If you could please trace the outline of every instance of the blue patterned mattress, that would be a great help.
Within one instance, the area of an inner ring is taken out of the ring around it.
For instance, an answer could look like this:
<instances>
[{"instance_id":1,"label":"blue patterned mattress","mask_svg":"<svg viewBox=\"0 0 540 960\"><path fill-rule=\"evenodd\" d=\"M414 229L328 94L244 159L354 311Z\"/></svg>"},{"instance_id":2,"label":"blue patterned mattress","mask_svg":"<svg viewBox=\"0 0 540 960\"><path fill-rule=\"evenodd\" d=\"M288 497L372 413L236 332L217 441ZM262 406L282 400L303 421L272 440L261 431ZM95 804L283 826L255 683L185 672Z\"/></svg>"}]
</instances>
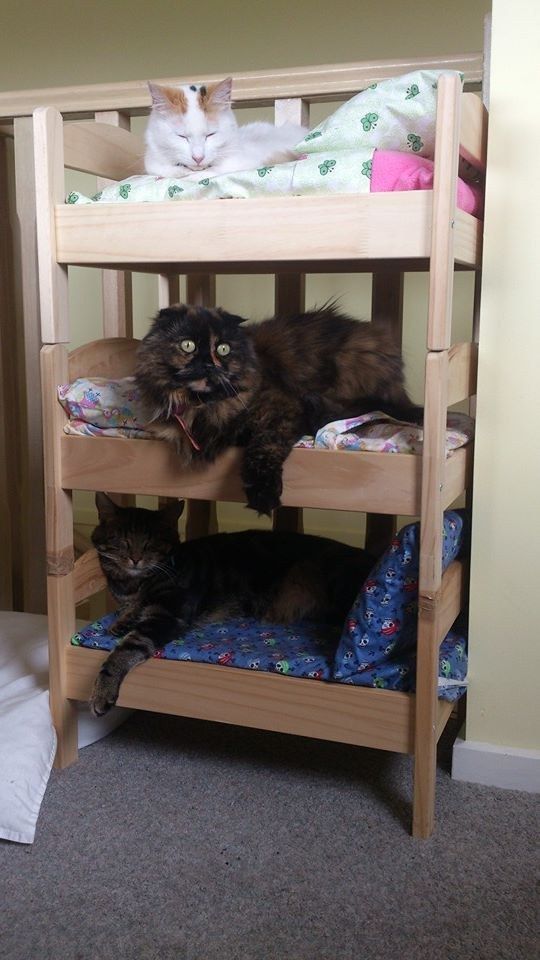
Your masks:
<instances>
[{"instance_id":1,"label":"blue patterned mattress","mask_svg":"<svg viewBox=\"0 0 540 960\"><path fill-rule=\"evenodd\" d=\"M323 623L300 622L288 625L264 623L250 618L206 624L169 643L157 656L164 659L185 660L280 673L284 675L410 692L414 690L416 659L416 624L418 604L419 523L403 527L365 582L348 615L341 631ZM466 620L463 615L455 623L440 647L438 692L441 699L454 700L465 692L467 667ZM463 554L468 546L468 518L464 511L447 511L444 516L443 569ZM109 631L117 616L113 612L90 624L74 635L72 644L90 648L112 650L119 641Z\"/></svg>"}]
</instances>

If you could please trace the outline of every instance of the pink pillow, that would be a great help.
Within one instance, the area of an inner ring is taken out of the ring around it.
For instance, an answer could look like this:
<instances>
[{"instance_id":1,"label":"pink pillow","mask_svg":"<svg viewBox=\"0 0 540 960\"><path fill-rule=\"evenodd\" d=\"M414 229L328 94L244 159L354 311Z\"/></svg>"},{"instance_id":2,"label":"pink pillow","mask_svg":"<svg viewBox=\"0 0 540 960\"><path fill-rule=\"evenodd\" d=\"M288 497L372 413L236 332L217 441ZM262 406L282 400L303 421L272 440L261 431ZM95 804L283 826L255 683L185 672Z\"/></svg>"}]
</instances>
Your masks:
<instances>
[{"instance_id":1,"label":"pink pillow","mask_svg":"<svg viewBox=\"0 0 540 960\"><path fill-rule=\"evenodd\" d=\"M419 190L429 190L433 188L434 164L431 160L399 151L375 150L373 155L370 192L381 192ZM458 177L457 200L457 207L477 217L481 216L482 210L482 192L479 185L466 182Z\"/></svg>"}]
</instances>

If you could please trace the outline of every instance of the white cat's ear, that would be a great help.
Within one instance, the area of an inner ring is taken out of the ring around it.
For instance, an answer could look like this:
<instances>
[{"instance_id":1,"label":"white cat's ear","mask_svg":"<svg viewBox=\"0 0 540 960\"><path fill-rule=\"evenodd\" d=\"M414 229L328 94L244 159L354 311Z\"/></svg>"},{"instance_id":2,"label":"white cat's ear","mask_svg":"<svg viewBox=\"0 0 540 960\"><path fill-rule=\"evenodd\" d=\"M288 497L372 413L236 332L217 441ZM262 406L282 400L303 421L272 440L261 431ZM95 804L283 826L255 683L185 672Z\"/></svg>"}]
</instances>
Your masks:
<instances>
[{"instance_id":1,"label":"white cat's ear","mask_svg":"<svg viewBox=\"0 0 540 960\"><path fill-rule=\"evenodd\" d=\"M232 82L232 78L229 77L213 86L208 88L208 97L214 106L225 107L230 106L231 102Z\"/></svg>"},{"instance_id":2,"label":"white cat's ear","mask_svg":"<svg viewBox=\"0 0 540 960\"><path fill-rule=\"evenodd\" d=\"M152 100L152 104L155 109L160 110L165 110L170 108L171 104L166 88L156 83L148 81L148 86Z\"/></svg>"},{"instance_id":3,"label":"white cat's ear","mask_svg":"<svg viewBox=\"0 0 540 960\"><path fill-rule=\"evenodd\" d=\"M114 519L117 515L119 509L115 503L103 492L96 492L95 501L100 521L103 520Z\"/></svg>"}]
</instances>

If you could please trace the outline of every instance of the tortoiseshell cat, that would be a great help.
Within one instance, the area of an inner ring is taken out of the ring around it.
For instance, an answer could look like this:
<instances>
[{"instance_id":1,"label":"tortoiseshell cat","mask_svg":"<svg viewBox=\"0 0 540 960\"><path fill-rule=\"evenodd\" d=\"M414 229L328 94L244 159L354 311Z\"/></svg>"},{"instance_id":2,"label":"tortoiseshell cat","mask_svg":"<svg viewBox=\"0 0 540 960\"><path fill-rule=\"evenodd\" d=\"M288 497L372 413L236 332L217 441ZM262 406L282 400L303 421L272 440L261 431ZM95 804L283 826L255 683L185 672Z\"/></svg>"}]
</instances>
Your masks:
<instances>
[{"instance_id":1,"label":"tortoiseshell cat","mask_svg":"<svg viewBox=\"0 0 540 960\"><path fill-rule=\"evenodd\" d=\"M161 310L139 347L135 377L148 412L149 426L157 435L174 443L185 465L195 461L212 461L226 446L245 446L242 477L248 505L262 514L269 514L281 501L283 463L297 440L305 433L311 433L331 420L379 409L403 419L419 417L404 388L403 366L400 351L386 323L360 323L330 307L286 318L278 316L244 328L242 318L218 309L181 305Z\"/></svg>"},{"instance_id":2,"label":"tortoiseshell cat","mask_svg":"<svg viewBox=\"0 0 540 960\"><path fill-rule=\"evenodd\" d=\"M107 657L98 675L90 701L90 709L95 716L104 715L116 702L122 680L132 668L145 661L196 622L247 616L274 623L317 618L336 626L336 640L349 609L373 565L373 559L365 551L323 538L295 533L260 531L217 534L180 544L177 525L183 506L181 500L158 511L116 506L105 493L96 493L96 501L100 522L91 535L108 585L121 607L113 632L123 638L116 649Z\"/></svg>"}]
</instances>

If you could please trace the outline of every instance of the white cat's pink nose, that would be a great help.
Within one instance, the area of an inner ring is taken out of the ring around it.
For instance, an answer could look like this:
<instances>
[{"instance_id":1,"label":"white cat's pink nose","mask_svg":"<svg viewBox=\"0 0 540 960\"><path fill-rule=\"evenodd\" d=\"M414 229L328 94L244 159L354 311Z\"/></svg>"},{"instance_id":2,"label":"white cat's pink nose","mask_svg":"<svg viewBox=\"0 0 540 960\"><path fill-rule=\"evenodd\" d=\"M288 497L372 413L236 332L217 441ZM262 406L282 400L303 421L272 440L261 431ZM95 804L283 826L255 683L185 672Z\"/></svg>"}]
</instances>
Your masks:
<instances>
[{"instance_id":1,"label":"white cat's pink nose","mask_svg":"<svg viewBox=\"0 0 540 960\"><path fill-rule=\"evenodd\" d=\"M204 158L204 154L194 153L192 153L192 157L195 163L200 164Z\"/></svg>"}]
</instances>

